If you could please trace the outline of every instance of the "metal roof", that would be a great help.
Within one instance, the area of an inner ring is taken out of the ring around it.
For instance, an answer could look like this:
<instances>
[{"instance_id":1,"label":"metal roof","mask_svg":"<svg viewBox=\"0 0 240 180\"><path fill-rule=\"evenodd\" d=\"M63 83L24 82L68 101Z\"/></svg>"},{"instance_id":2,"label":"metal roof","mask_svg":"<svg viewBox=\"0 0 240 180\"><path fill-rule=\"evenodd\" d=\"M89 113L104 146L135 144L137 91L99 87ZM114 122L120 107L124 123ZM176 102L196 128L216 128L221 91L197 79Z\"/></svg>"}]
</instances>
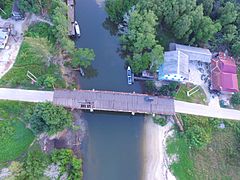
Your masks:
<instances>
[{"instance_id":1,"label":"metal roof","mask_svg":"<svg viewBox=\"0 0 240 180\"><path fill-rule=\"evenodd\" d=\"M168 51L164 53L164 57L163 72L165 74L179 74L187 78L189 77L188 69L189 63L189 56L184 53L180 51Z\"/></svg>"},{"instance_id":2,"label":"metal roof","mask_svg":"<svg viewBox=\"0 0 240 180\"><path fill-rule=\"evenodd\" d=\"M182 52L189 56L189 60L194 61L198 61L210 63L211 62L212 54L209 50L210 49L207 49L196 47L189 46L177 44L175 43L170 43L169 47L171 51L177 50Z\"/></svg>"}]
</instances>

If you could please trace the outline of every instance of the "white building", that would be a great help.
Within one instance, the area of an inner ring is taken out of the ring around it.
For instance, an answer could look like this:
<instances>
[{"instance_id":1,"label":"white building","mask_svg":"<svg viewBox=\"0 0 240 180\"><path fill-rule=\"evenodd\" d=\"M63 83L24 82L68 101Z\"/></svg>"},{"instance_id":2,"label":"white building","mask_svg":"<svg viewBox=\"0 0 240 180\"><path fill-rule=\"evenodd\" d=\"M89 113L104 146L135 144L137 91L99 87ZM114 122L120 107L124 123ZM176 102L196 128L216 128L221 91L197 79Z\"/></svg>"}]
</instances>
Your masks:
<instances>
[{"instance_id":1,"label":"white building","mask_svg":"<svg viewBox=\"0 0 240 180\"><path fill-rule=\"evenodd\" d=\"M159 80L165 80L178 81L182 82L189 79L188 64L189 66L189 56L184 53L180 51L169 51L164 53L164 63L161 70L159 70Z\"/></svg>"},{"instance_id":2,"label":"white building","mask_svg":"<svg viewBox=\"0 0 240 180\"><path fill-rule=\"evenodd\" d=\"M3 30L5 29L0 29L0 49L4 49L8 41L9 36L9 32L7 30L7 32Z\"/></svg>"}]
</instances>

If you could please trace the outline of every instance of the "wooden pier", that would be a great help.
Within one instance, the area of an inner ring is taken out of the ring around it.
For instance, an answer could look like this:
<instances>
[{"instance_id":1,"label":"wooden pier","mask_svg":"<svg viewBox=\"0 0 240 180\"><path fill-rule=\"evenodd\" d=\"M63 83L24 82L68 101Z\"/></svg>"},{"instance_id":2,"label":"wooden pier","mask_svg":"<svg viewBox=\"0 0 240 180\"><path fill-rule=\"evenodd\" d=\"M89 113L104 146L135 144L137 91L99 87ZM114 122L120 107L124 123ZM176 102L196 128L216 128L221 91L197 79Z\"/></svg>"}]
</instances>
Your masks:
<instances>
[{"instance_id":1,"label":"wooden pier","mask_svg":"<svg viewBox=\"0 0 240 180\"><path fill-rule=\"evenodd\" d=\"M67 3L66 1L68 8L68 35L71 36L75 36L75 30L74 26L75 18L75 7L74 9L75 4L74 0L67 0Z\"/></svg>"},{"instance_id":2,"label":"wooden pier","mask_svg":"<svg viewBox=\"0 0 240 180\"><path fill-rule=\"evenodd\" d=\"M87 109L91 111L98 110L104 111L123 112L129 112L133 114L137 113L148 114L160 114L171 115L175 114L174 104L174 100L170 98L166 98L153 96L151 101L146 101L146 97L149 95L143 94L131 93L127 93L107 91L83 90L55 90L54 92L53 103L56 105L60 105L68 108L75 109Z\"/></svg>"}]
</instances>

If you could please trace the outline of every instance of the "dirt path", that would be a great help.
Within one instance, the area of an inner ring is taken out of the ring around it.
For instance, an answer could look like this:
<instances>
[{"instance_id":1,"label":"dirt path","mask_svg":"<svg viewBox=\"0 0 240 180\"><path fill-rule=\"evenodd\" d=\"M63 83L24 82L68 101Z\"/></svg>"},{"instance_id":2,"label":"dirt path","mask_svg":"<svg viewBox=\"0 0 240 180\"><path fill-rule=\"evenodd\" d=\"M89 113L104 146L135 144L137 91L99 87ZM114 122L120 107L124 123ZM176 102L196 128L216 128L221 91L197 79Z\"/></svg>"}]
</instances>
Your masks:
<instances>
[{"instance_id":1,"label":"dirt path","mask_svg":"<svg viewBox=\"0 0 240 180\"><path fill-rule=\"evenodd\" d=\"M169 123L166 126L162 127L154 123L151 116L146 116L145 119L144 133L143 158L144 168L143 172L142 180L175 180L175 178L171 173L168 168L167 164L166 143L166 139L169 134L169 130L171 129L172 125L173 124Z\"/></svg>"}]
</instances>

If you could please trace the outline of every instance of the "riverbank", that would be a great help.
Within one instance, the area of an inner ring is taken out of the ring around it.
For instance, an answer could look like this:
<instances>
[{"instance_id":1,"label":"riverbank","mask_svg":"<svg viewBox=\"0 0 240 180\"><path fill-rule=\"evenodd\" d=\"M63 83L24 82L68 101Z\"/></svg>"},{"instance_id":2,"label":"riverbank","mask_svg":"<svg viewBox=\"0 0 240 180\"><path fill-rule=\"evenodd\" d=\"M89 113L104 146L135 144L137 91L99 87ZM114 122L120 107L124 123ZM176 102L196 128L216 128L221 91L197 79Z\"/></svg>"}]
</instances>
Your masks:
<instances>
[{"instance_id":1,"label":"riverbank","mask_svg":"<svg viewBox=\"0 0 240 180\"><path fill-rule=\"evenodd\" d=\"M154 123L152 117L150 116L146 116L144 120L144 124L143 143L143 169L142 180L175 180L175 177L173 176L168 168L167 156L166 149L166 141L167 137L171 134L172 123L170 122L166 125L163 127Z\"/></svg>"}]
</instances>

